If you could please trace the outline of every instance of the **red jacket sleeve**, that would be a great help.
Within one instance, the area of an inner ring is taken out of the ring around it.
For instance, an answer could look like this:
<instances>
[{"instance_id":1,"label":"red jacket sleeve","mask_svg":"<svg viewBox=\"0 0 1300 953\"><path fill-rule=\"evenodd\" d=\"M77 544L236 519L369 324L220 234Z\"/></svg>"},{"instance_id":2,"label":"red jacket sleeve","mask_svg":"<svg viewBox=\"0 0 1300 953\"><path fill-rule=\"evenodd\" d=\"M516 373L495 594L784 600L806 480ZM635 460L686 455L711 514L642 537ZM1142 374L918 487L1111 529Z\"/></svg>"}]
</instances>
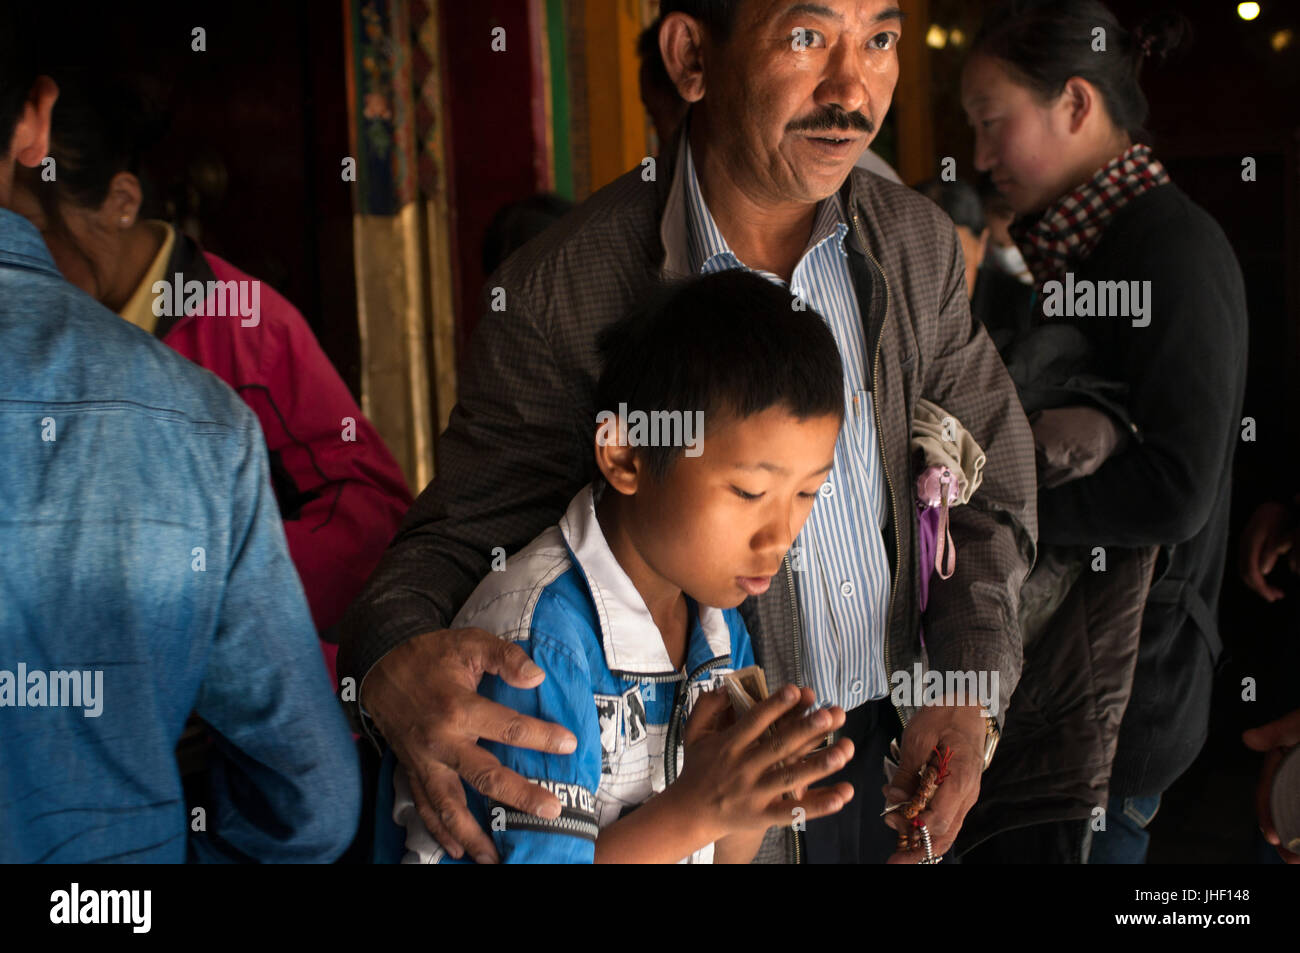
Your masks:
<instances>
[{"instance_id":1,"label":"red jacket sleeve","mask_svg":"<svg viewBox=\"0 0 1300 953\"><path fill-rule=\"evenodd\" d=\"M256 283L257 322L236 316L192 315L179 322L163 340L175 350L218 376L238 393L258 416L272 460L273 476L292 560L301 578L317 630L324 632L336 624L377 564L412 500L400 468L320 347L303 316L268 284ZM205 251L204 257L218 281L255 281L223 260Z\"/></svg>"}]
</instances>

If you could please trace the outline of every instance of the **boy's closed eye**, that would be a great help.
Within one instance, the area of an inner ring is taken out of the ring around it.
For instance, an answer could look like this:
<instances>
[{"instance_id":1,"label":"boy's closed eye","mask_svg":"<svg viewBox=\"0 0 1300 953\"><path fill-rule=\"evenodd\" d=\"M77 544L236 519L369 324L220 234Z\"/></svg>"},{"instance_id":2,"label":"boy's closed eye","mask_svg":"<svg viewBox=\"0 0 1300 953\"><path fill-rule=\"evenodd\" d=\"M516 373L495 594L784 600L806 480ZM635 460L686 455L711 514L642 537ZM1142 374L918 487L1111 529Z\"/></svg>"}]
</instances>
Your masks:
<instances>
[{"instance_id":1,"label":"boy's closed eye","mask_svg":"<svg viewBox=\"0 0 1300 953\"><path fill-rule=\"evenodd\" d=\"M766 494L765 492L753 493L748 492L733 484L731 488L738 496L747 501L756 501L762 499ZM797 494L800 498L807 499L814 499L817 495L817 490L811 491L801 491Z\"/></svg>"}]
</instances>

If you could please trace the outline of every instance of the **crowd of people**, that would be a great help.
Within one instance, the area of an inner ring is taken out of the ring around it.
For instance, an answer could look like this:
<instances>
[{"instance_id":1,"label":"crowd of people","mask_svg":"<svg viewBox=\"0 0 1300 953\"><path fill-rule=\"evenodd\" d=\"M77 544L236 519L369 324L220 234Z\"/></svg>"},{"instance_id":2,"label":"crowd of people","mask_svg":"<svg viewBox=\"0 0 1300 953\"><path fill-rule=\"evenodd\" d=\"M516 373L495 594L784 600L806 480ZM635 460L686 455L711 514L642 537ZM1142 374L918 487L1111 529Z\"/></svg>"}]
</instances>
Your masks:
<instances>
[{"instance_id":1,"label":"crowd of people","mask_svg":"<svg viewBox=\"0 0 1300 953\"><path fill-rule=\"evenodd\" d=\"M1248 312L1242 271L1222 228L1174 182L1152 147L1141 74L1190 40L1179 15L1128 28L1099 0L1008 0L988 14L965 59L960 99L976 140L970 176L906 186L871 150L898 83L901 14L889 0L661 0L659 17L640 39L642 96L660 139L658 175L630 171L577 206L544 196L507 207L488 230L485 303L431 484L413 499L396 464L292 303L165 221L142 217L144 142L127 88L78 69L48 71L29 20L7 2L0 27L0 411L8 492L0 510L0 861L55 861L692 862L1143 863L1161 798L1203 749L1221 643L1216 610L1227 563L1231 479L1246 386ZM1262 499L1243 536L1240 574L1265 600L1281 595L1266 577L1296 552L1296 501ZM1267 793L1283 753L1300 742L1300 712L1245 737L1266 758L1260 789L1260 830L1288 862L1300 845L1275 829Z\"/></svg>"}]
</instances>

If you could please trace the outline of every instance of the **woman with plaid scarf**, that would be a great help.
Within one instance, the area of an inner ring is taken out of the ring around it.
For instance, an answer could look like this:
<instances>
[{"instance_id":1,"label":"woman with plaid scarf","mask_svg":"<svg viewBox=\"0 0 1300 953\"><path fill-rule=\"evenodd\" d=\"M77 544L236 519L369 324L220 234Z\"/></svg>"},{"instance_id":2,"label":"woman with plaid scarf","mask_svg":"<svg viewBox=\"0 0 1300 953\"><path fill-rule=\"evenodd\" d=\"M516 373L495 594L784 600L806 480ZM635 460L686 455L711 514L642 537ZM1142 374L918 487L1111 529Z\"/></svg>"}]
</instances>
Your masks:
<instances>
[{"instance_id":1,"label":"woman with plaid scarf","mask_svg":"<svg viewBox=\"0 0 1300 953\"><path fill-rule=\"evenodd\" d=\"M1145 829L1158 808L1161 794L1193 763L1207 735L1213 673L1221 650L1216 621L1218 593L1223 574L1230 504L1229 479L1240 424L1246 371L1247 316L1243 278L1233 251L1218 224L1177 187L1148 144L1147 103L1138 79L1145 59L1162 59L1186 38L1182 17L1161 18L1129 32L1096 0L1013 0L990 14L975 42L963 75L963 104L976 133L975 165L987 173L1018 215L1011 230L1039 289L1036 320L1071 321L1087 335L1101 364L1096 372L1127 384L1134 437L1092 474L1039 492L1040 541L1096 553L1107 548L1161 547L1144 613L1131 698L1121 724L1104 826L1097 820L1081 829L1085 862L1144 862L1149 838ZM1058 305L1062 286L1080 297L1065 308L1043 308L1045 298ZM1138 314L1122 290L1150 290Z\"/></svg>"}]
</instances>

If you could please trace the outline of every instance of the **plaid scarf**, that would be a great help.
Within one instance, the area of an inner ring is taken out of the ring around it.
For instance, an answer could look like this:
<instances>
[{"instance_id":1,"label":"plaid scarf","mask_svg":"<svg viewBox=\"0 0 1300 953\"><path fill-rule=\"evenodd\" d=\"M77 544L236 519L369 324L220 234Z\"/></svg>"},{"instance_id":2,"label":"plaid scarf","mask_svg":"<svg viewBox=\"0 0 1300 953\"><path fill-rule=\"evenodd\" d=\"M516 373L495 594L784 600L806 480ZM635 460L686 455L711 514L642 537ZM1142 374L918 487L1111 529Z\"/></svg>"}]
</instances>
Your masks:
<instances>
[{"instance_id":1,"label":"plaid scarf","mask_svg":"<svg viewBox=\"0 0 1300 953\"><path fill-rule=\"evenodd\" d=\"M1127 204L1152 189L1170 182L1170 178L1162 163L1152 158L1150 146L1138 142L1103 167L1087 182L1051 205L1040 217L1016 220L1010 227L1011 236L1021 251L1040 291L1046 281L1062 278L1071 263L1085 259L1099 242L1108 220Z\"/></svg>"}]
</instances>

